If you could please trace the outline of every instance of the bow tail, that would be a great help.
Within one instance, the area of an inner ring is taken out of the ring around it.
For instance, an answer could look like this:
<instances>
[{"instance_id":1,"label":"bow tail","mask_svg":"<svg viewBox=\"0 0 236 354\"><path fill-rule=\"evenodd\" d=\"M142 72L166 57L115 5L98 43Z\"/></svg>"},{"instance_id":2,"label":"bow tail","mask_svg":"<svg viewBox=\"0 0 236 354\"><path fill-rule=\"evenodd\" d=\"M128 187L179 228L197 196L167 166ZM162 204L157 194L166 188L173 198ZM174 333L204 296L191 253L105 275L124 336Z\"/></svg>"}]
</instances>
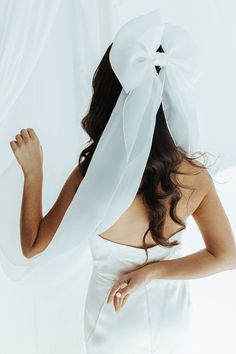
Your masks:
<instances>
[{"instance_id":1,"label":"bow tail","mask_svg":"<svg viewBox=\"0 0 236 354\"><path fill-rule=\"evenodd\" d=\"M175 70L177 68L168 68L165 73L166 77L163 92L163 108L165 115L166 121L169 131L176 146L180 146L188 154L194 153L201 150L199 129L198 124L194 89L188 84L184 82L184 79L181 80L181 75L176 75Z\"/></svg>"}]
</instances>

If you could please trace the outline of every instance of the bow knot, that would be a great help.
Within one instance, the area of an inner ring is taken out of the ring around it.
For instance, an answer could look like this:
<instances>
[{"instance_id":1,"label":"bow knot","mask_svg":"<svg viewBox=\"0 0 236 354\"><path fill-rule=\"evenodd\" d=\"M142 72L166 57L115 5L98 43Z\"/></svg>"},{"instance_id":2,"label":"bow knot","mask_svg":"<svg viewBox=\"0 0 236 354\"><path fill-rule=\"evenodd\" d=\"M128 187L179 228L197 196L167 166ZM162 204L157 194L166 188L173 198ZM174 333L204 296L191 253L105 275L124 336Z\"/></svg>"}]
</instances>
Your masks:
<instances>
[{"instance_id":1,"label":"bow knot","mask_svg":"<svg viewBox=\"0 0 236 354\"><path fill-rule=\"evenodd\" d=\"M159 52L155 52L155 53L150 55L149 58L151 62L152 63L156 66L164 67L164 66L168 65L170 57L169 59L169 57L167 53Z\"/></svg>"}]
</instances>

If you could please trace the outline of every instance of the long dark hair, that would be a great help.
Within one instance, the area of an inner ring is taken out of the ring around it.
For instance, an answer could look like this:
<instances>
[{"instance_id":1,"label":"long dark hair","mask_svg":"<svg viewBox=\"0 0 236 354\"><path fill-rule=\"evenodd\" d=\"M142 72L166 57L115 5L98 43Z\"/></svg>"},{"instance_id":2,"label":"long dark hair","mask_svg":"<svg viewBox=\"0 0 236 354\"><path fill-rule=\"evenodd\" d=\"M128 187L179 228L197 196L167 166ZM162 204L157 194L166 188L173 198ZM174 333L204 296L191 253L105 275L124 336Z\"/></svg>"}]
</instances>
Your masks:
<instances>
[{"instance_id":1,"label":"long dark hair","mask_svg":"<svg viewBox=\"0 0 236 354\"><path fill-rule=\"evenodd\" d=\"M147 249L145 241L146 234L150 231L153 239L156 243L166 247L172 247L179 244L177 240L170 242L163 237L163 228L167 212L167 208L162 204L162 200L167 197L171 197L169 213L172 219L184 229L186 225L176 214L176 206L182 195L180 187L191 189L194 191L194 189L173 181L170 175L177 174L191 174L177 171L177 168L184 159L195 167L206 168L203 164L197 164L193 161L198 157L190 156L182 149L176 146L169 132L166 122L162 106L162 104L157 112L156 119L157 123L154 132L150 154L146 166L139 189L137 193L141 195L149 214L149 227L143 237L143 245L147 256ZM81 122L82 128L86 131L90 138L88 142L88 146L82 151L79 157L80 172L84 177L101 135L106 125L120 94L122 87L110 64L109 55L112 43L106 51L101 61L94 74L92 82L93 94L88 112ZM163 191L157 191L157 185L161 185ZM157 50L163 52L162 46ZM156 67L157 72L159 73L160 68ZM201 157L204 154L200 153Z\"/></svg>"}]
</instances>

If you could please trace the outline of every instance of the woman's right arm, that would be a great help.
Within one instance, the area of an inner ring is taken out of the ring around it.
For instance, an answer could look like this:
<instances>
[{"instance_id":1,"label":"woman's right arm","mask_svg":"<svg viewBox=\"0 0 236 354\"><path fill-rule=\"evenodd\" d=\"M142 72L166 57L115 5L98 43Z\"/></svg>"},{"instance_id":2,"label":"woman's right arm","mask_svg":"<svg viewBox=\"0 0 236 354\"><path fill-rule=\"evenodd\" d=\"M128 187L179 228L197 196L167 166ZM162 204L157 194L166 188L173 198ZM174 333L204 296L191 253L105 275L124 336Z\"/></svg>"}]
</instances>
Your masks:
<instances>
[{"instance_id":1,"label":"woman's right arm","mask_svg":"<svg viewBox=\"0 0 236 354\"><path fill-rule=\"evenodd\" d=\"M21 215L21 240L23 254L28 258L32 257L46 249L53 238L73 198L82 179L79 174L79 166L76 166L69 176L64 184L56 201L46 215L40 219L37 230L36 230L33 242L23 242L29 240L30 227L33 223L27 218L28 213L31 213L31 219L34 214L37 219L37 214L39 210L39 205L35 204L33 207L30 202L30 196L37 192L37 176L32 176L30 181L26 179L22 202ZM29 192L35 187L35 191ZM37 221L33 224L37 225Z\"/></svg>"},{"instance_id":2,"label":"woman's right arm","mask_svg":"<svg viewBox=\"0 0 236 354\"><path fill-rule=\"evenodd\" d=\"M24 184L21 208L20 223L21 249L25 257L30 258L46 249L56 232L83 178L79 171L79 166L76 166L67 179L56 201L47 214L43 218L42 211L42 188L43 180L42 157L41 145L38 138L33 129L22 129L20 134L16 134L16 140L11 142L11 146L17 160L21 166L24 174Z\"/></svg>"}]
</instances>

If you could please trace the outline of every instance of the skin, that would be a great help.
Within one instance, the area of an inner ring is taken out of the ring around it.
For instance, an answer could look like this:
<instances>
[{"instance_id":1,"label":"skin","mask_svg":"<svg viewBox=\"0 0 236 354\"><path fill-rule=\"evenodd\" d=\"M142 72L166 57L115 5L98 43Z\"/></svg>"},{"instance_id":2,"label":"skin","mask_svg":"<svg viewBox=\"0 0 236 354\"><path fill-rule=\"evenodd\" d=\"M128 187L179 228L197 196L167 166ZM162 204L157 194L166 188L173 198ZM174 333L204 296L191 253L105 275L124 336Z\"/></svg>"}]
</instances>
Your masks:
<instances>
[{"instance_id":1,"label":"skin","mask_svg":"<svg viewBox=\"0 0 236 354\"><path fill-rule=\"evenodd\" d=\"M115 311L119 311L125 304L132 293L154 279L195 279L212 275L218 272L235 269L236 265L236 248L234 236L228 219L217 193L209 172L205 171L192 180L192 184L197 190L191 198L191 202L186 205L182 202L190 196L185 194L183 200L179 203L181 208L178 215L184 220L188 215L192 215L200 230L206 247L192 254L175 259L152 262L130 272L121 274L108 294L107 302L113 304ZM55 234L65 213L71 202L82 179L77 165L67 179L56 201L48 213L43 217L42 210L43 159L42 149L38 136L31 127L20 131L10 143L13 152L24 174L24 184L21 209L20 223L21 245L24 256L29 258L45 250ZM132 225L131 211L135 210L134 216L137 221L137 230L141 227L138 222L142 221L145 232L145 212L139 198L135 198L133 205L114 225L100 236L106 236L112 241L122 243L132 243L134 247L140 247L142 241L134 237L129 239L130 231L123 227L130 221ZM164 234L169 235L179 230L170 218L164 228ZM147 240L147 247L155 245L149 234ZM118 290L121 294L120 299L115 295Z\"/></svg>"},{"instance_id":2,"label":"skin","mask_svg":"<svg viewBox=\"0 0 236 354\"><path fill-rule=\"evenodd\" d=\"M30 258L46 249L56 232L62 220L65 213L71 202L82 179L79 173L77 165L67 179L57 199L52 207L44 217L42 211L42 195L43 173L43 154L39 139L32 127L27 129L23 129L16 135L15 140L10 142L11 147L16 158L22 169L24 176L24 184L21 208L20 223L21 246L24 257Z\"/></svg>"}]
</instances>

